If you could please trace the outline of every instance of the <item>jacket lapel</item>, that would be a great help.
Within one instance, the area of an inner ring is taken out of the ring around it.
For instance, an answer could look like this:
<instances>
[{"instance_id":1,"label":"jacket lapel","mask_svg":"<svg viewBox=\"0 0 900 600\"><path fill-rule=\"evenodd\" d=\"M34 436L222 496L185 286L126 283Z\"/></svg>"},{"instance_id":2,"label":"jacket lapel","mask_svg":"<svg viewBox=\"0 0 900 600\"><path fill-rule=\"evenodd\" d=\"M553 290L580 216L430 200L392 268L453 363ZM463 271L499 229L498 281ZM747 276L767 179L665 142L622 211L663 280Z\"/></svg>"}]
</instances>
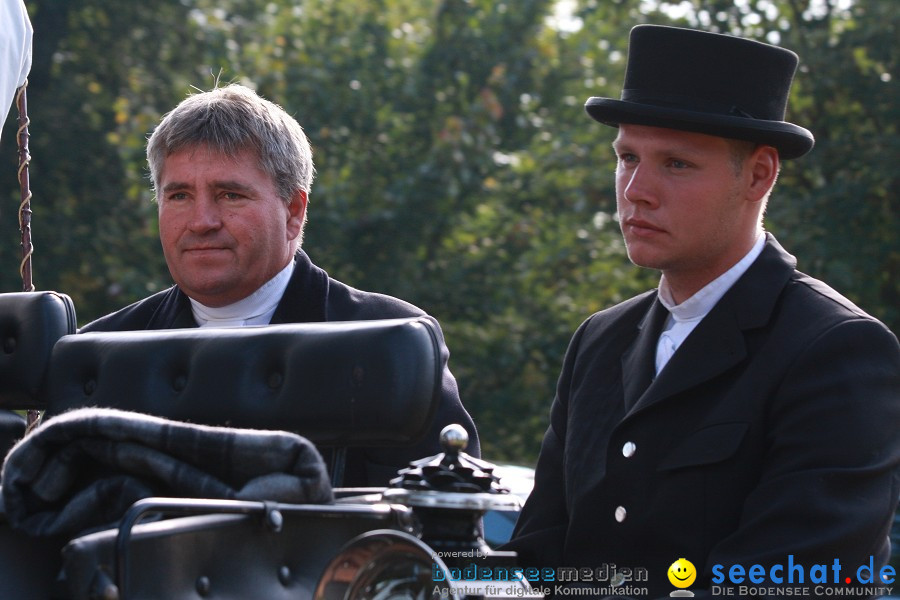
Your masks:
<instances>
[{"instance_id":1,"label":"jacket lapel","mask_svg":"<svg viewBox=\"0 0 900 600\"><path fill-rule=\"evenodd\" d=\"M327 320L326 307L329 286L327 273L313 264L311 260L303 250L299 250L295 257L295 265L293 274L271 320L272 324L304 322L323 322Z\"/></svg>"},{"instance_id":2,"label":"jacket lapel","mask_svg":"<svg viewBox=\"0 0 900 600\"><path fill-rule=\"evenodd\" d=\"M796 261L778 243L771 234L767 234L766 246L760 256L691 333L666 366L638 398L628 414L639 412L666 398L707 381L742 361L748 355L744 330L762 326L769 321L782 290L794 271ZM626 407L630 388L626 379ZM654 351L658 331L652 341ZM639 334L637 343L643 343ZM623 368L627 364L623 355Z\"/></svg>"},{"instance_id":3,"label":"jacket lapel","mask_svg":"<svg viewBox=\"0 0 900 600\"><path fill-rule=\"evenodd\" d=\"M167 292L165 297L149 320L146 328L151 330L166 329L195 328L197 324L193 317L189 298L177 286L173 286Z\"/></svg>"},{"instance_id":4,"label":"jacket lapel","mask_svg":"<svg viewBox=\"0 0 900 600\"><path fill-rule=\"evenodd\" d=\"M726 370L741 361L747 354L744 336L734 317L733 306L723 297L716 306L698 325L672 357L635 406L636 411L667 397L699 384Z\"/></svg>"},{"instance_id":5,"label":"jacket lapel","mask_svg":"<svg viewBox=\"0 0 900 600\"><path fill-rule=\"evenodd\" d=\"M645 316L638 325L638 332L633 344L622 354L623 392L626 411L632 408L654 379L655 375L655 360L657 341L664 325L668 312L656 297Z\"/></svg>"}]
</instances>

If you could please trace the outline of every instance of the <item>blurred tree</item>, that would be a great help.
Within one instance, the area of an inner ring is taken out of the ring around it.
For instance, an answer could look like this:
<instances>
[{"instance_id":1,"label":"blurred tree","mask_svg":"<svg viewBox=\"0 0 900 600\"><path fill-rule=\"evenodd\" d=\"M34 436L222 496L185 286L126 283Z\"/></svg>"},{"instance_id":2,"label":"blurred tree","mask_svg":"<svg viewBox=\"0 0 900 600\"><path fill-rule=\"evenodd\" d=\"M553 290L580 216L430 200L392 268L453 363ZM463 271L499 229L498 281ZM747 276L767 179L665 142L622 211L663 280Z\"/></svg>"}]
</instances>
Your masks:
<instances>
[{"instance_id":1,"label":"blurred tree","mask_svg":"<svg viewBox=\"0 0 900 600\"><path fill-rule=\"evenodd\" d=\"M800 258L801 269L822 277L898 330L897 161L897 15L885 1L858 0L851 5L813 0L698 0L675 2L648 0L439 0L430 4L412 0L206 0L127 2L121 0L30 0L29 5L37 34L31 88L36 286L70 293L83 323L170 284L161 255L143 154L146 136L161 116L192 90L234 80L250 85L294 114L313 142L318 175L312 194L305 249L336 277L362 288L386 292L415 302L436 316L444 327L463 399L478 422L488 458L529 463L537 455L565 346L578 323L592 313L655 285L658 276L627 262L614 214L612 130L587 119L581 106L589 95L619 96L630 27L640 22L668 23L731 32L795 48L802 55L789 118L812 129L819 142L811 156L786 164L770 207L768 227ZM0 286L18 290L15 171L0 168L3 198ZM0 157L14 157L13 135L5 130Z\"/></svg>"},{"instance_id":2,"label":"blurred tree","mask_svg":"<svg viewBox=\"0 0 900 600\"><path fill-rule=\"evenodd\" d=\"M900 171L897 166L900 161L900 80L900 46L897 42L900 15L893 3L880 0L858 0L850 8L840 9L813 2L792 1L785 13L781 41L801 54L802 64L793 116L799 123L808 123L818 140L812 154L783 172L781 186L789 191L769 208L770 228L791 244L790 248L798 255L800 268L825 280L867 310L886 322L895 333L900 332Z\"/></svg>"},{"instance_id":3,"label":"blurred tree","mask_svg":"<svg viewBox=\"0 0 900 600\"><path fill-rule=\"evenodd\" d=\"M179 38L191 39L184 30L186 8L178 4L159 1L132 3L103 0L76 3L55 0L28 3L35 30L34 59L28 87L31 136L34 240L34 279L37 289L60 289L71 295L82 317L97 316L162 286L167 277L156 239L155 207L150 203L143 157L143 137L159 116L159 103L167 107L175 98L169 85L194 64L186 59L191 47ZM0 254L3 264L16 264L18 252L15 209L3 211L4 234ZM0 186L6 206L16 207L15 171L0 171ZM0 271L3 290L19 288L16 268ZM7 131L2 138L6 156L14 156L14 136Z\"/></svg>"}]
</instances>

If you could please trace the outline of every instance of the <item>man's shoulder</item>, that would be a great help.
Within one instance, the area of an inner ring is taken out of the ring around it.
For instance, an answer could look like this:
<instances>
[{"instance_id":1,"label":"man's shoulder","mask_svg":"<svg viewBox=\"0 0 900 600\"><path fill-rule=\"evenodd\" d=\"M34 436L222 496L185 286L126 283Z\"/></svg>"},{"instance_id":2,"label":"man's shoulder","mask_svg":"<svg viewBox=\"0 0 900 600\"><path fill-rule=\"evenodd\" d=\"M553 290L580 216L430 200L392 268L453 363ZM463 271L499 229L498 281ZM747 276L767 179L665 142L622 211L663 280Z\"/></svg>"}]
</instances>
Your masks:
<instances>
[{"instance_id":1,"label":"man's shoulder","mask_svg":"<svg viewBox=\"0 0 900 600\"><path fill-rule=\"evenodd\" d=\"M79 334L94 331L126 331L147 329L152 318L166 299L173 293L174 288L168 288L97 319L79 329Z\"/></svg>"},{"instance_id":2,"label":"man's shoulder","mask_svg":"<svg viewBox=\"0 0 900 600\"><path fill-rule=\"evenodd\" d=\"M422 316L426 314L423 310L411 303L396 297L381 293L361 290L331 278L329 285L327 308L327 317L329 321L346 320L366 320L400 318Z\"/></svg>"},{"instance_id":3,"label":"man's shoulder","mask_svg":"<svg viewBox=\"0 0 900 600\"><path fill-rule=\"evenodd\" d=\"M830 315L837 319L855 319L876 320L873 316L866 312L842 294L823 281L796 270L788 283L785 290L786 297L791 301L804 304L816 308L819 312Z\"/></svg>"},{"instance_id":4,"label":"man's shoulder","mask_svg":"<svg viewBox=\"0 0 900 600\"><path fill-rule=\"evenodd\" d=\"M582 328L590 329L625 324L629 326L636 325L646 316L647 312L657 296L657 290L654 288L609 307L605 308L590 315L582 324Z\"/></svg>"},{"instance_id":5,"label":"man's shoulder","mask_svg":"<svg viewBox=\"0 0 900 600\"><path fill-rule=\"evenodd\" d=\"M276 316L286 322L301 320L345 321L401 318L422 316L426 314L423 310L411 303L386 294L359 289L332 277L323 269L314 263L307 253L301 250L295 256L295 269Z\"/></svg>"},{"instance_id":6,"label":"man's shoulder","mask_svg":"<svg viewBox=\"0 0 900 600\"><path fill-rule=\"evenodd\" d=\"M799 351L805 348L820 346L828 340L839 344L848 339L873 336L889 346L897 346L896 338L885 325L828 284L797 269L796 259L790 255L770 236L768 246L747 272L723 298L723 310L734 312L735 321L746 331L778 340L783 350L788 351L789 346Z\"/></svg>"},{"instance_id":7,"label":"man's shoulder","mask_svg":"<svg viewBox=\"0 0 900 600\"><path fill-rule=\"evenodd\" d=\"M796 329L804 326L823 327L850 321L863 321L881 324L877 319L866 312L845 296L825 282L797 270L797 261L769 234L768 243L762 254L735 286L735 294L746 299L738 303L746 313L755 312L757 316L769 320L770 311L777 321Z\"/></svg>"},{"instance_id":8,"label":"man's shoulder","mask_svg":"<svg viewBox=\"0 0 900 600\"><path fill-rule=\"evenodd\" d=\"M648 315L657 295L657 289L652 289L629 299L596 312L591 315L582 322L570 340L570 352L575 349L596 348L599 343L604 348L621 350L627 346L638 332L641 323Z\"/></svg>"},{"instance_id":9,"label":"man's shoulder","mask_svg":"<svg viewBox=\"0 0 900 600\"><path fill-rule=\"evenodd\" d=\"M852 301L824 282L796 270L782 292L776 323L788 328L798 337L817 338L825 332L839 328L857 331L865 331L867 336L885 336L892 339L896 346L896 337L885 324L858 306Z\"/></svg>"}]
</instances>

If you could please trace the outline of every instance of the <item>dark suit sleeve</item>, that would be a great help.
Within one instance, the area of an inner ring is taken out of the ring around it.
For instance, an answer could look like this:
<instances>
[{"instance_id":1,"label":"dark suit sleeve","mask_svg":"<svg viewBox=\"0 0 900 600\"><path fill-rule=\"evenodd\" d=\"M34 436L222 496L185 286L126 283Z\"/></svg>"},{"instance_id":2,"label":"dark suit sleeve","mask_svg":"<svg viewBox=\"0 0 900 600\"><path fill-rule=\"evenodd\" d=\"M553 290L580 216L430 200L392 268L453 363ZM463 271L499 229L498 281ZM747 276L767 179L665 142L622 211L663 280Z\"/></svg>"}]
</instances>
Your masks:
<instances>
[{"instance_id":1,"label":"dark suit sleeve","mask_svg":"<svg viewBox=\"0 0 900 600\"><path fill-rule=\"evenodd\" d=\"M555 399L551 411L551 424L544 437L535 474L534 487L519 516L510 542L500 549L517 551L519 564L524 566L547 567L561 566L563 549L568 525L567 509L565 504L564 457L565 448L564 433L558 434L554 422L565 421L565 408Z\"/></svg>"},{"instance_id":2,"label":"dark suit sleeve","mask_svg":"<svg viewBox=\"0 0 900 600\"><path fill-rule=\"evenodd\" d=\"M535 473L534 487L519 516L511 540L501 549L517 551L520 565L542 567L562 567L563 552L569 520L566 500L567 490L565 475L566 438L570 384L581 338L587 326L587 322L577 330L569 345L557 386L557 392L550 409L550 423L543 440Z\"/></svg>"},{"instance_id":3,"label":"dark suit sleeve","mask_svg":"<svg viewBox=\"0 0 900 600\"><path fill-rule=\"evenodd\" d=\"M835 325L814 338L787 368L768 405L769 444L761 477L745 501L738 529L715 546L708 560L707 571L715 564L768 565L785 562L791 554L795 563L832 565L836 557L842 566L840 578L855 577L857 568L873 559L876 569L887 560L890 547L887 538L891 518L898 499L898 466L900 459L900 349L896 339L880 322L857 317Z\"/></svg>"}]
</instances>

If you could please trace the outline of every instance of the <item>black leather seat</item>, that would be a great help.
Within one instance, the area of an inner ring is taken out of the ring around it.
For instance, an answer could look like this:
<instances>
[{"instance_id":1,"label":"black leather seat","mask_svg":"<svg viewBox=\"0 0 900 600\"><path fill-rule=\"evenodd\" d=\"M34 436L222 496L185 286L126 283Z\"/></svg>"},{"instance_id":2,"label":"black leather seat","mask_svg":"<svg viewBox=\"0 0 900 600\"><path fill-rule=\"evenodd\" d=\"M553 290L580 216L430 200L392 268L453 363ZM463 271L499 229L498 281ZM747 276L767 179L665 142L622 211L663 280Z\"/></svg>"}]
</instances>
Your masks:
<instances>
[{"instance_id":1,"label":"black leather seat","mask_svg":"<svg viewBox=\"0 0 900 600\"><path fill-rule=\"evenodd\" d=\"M26 421L25 417L18 413L7 410L0 410L0 452L4 456L14 444L23 437L26 427Z\"/></svg>"},{"instance_id":2,"label":"black leather seat","mask_svg":"<svg viewBox=\"0 0 900 600\"><path fill-rule=\"evenodd\" d=\"M59 339L76 331L75 309L69 296L52 292L0 293L0 396L0 408L17 410L43 408L44 403L41 394L47 368L53 348Z\"/></svg>"},{"instance_id":3,"label":"black leather seat","mask_svg":"<svg viewBox=\"0 0 900 600\"><path fill-rule=\"evenodd\" d=\"M9 443L22 436L24 421L12 410L44 409L46 419L70 409L88 406L113 407L191 423L294 431L322 448L414 444L426 434L440 398L441 368L437 335L428 319L299 324L212 330L206 329L75 334L75 310L67 296L50 292L0 294L0 408L0 431L4 431L3 417L8 417ZM309 587L329 553L322 553L324 546L335 551L347 539L371 528L399 528L400 507L377 511L371 507L292 507L283 510L285 536L265 532L257 516L218 514L213 509L206 514L137 526L128 553L142 564L131 583L139 588L167 592L184 589L194 593L200 577L237 582L254 568L260 576L246 589L290 597ZM33 538L12 530L0 505L0 598L88 598L96 577L109 569L117 533L116 529L73 539ZM220 552L226 546L236 550L228 561L221 561ZM143 557L150 558L157 567L147 571Z\"/></svg>"},{"instance_id":4,"label":"black leather seat","mask_svg":"<svg viewBox=\"0 0 900 600\"><path fill-rule=\"evenodd\" d=\"M58 340L65 335L74 333L76 329L75 311L71 299L67 296L53 292L0 293L0 456L4 456L16 441L23 437L25 430L25 417L14 411L42 407L41 392L53 347Z\"/></svg>"},{"instance_id":5,"label":"black leather seat","mask_svg":"<svg viewBox=\"0 0 900 600\"><path fill-rule=\"evenodd\" d=\"M0 293L0 408L0 451L5 455L10 447L24 435L25 419L13 410L36 409L43 407L42 390L53 347L60 338L76 331L75 309L69 296L52 292ZM10 530L0 501L0 598L14 598L22 600L55 598L54 587L61 564L60 549L67 540L51 538L31 538L15 534Z\"/></svg>"}]
</instances>

